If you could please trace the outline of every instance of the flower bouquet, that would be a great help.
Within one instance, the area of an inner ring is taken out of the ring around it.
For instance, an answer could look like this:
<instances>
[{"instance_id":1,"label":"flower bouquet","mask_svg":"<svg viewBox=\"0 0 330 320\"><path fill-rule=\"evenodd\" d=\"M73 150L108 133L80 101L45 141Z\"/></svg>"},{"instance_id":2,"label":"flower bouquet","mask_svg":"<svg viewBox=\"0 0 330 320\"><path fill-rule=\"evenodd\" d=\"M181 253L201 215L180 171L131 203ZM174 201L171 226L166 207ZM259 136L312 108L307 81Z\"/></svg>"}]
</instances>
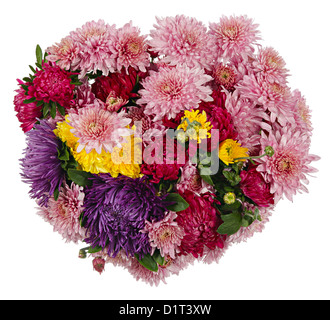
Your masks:
<instances>
[{"instance_id":1,"label":"flower bouquet","mask_svg":"<svg viewBox=\"0 0 330 320\"><path fill-rule=\"evenodd\" d=\"M37 45L35 66L30 65L31 73L18 82L14 103L21 129L26 133L27 145L21 163L23 181L30 185L30 196L37 201L39 215L52 225L66 242L83 243L79 252L79 258L92 257L93 268L101 274L108 263L126 268L136 279L157 285L172 274L176 274L197 260L206 263L217 262L231 244L245 240L263 229L278 201L285 197L291 200L297 192L307 191L307 175L316 171L310 164L320 157L309 154L312 131L310 110L303 95L297 90L291 91L288 85L288 72L284 60L274 48L260 46L258 26L246 16L223 17L217 22L209 24L209 28L194 18L179 15L174 17L158 18L149 35L141 35L139 29L130 22L119 28L101 21L90 21L44 51Z\"/></svg>"}]
</instances>

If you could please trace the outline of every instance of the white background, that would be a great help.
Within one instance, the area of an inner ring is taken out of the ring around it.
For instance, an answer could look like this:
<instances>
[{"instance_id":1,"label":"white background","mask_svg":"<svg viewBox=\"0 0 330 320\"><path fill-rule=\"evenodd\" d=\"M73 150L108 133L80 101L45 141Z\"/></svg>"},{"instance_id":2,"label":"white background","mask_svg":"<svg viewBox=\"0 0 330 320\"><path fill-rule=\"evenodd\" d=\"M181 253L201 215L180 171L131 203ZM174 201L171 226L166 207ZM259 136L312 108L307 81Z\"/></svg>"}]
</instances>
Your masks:
<instances>
[{"instance_id":1,"label":"white background","mask_svg":"<svg viewBox=\"0 0 330 320\"><path fill-rule=\"evenodd\" d=\"M0 194L1 200L0 213L0 299L7 299L174 299L329 299L330 272L329 239L330 218L329 199L329 143L330 115L329 108L330 67L329 36L330 26L326 0L302 1L283 1L217 0L189 1L177 0L157 1L133 0L111 1L72 1L13 1L1 1L0 7L1 41L1 108L0 121L1 139ZM320 171L310 178L309 193L295 196L293 204L287 200L281 201L263 232L256 235L247 242L231 247L217 265L197 264L167 279L167 284L151 287L135 279L123 269L107 265L106 270L101 276L92 270L92 259L81 260L77 257L80 246L65 243L59 234L51 232L53 228L36 215L35 204L28 196L29 187L20 181L18 161L26 144L24 135L20 129L13 108L14 91L17 87L15 78L22 78L29 73L28 65L35 62L34 54L36 43L45 49L88 21L102 19L119 27L130 20L145 33L150 32L156 16L172 16L178 14L183 14L197 18L206 24L218 21L221 15L247 15L260 25L264 45L272 46L284 57L291 72L290 86L301 90L311 108L314 130L311 153L320 155L322 159L314 164Z\"/></svg>"}]
</instances>

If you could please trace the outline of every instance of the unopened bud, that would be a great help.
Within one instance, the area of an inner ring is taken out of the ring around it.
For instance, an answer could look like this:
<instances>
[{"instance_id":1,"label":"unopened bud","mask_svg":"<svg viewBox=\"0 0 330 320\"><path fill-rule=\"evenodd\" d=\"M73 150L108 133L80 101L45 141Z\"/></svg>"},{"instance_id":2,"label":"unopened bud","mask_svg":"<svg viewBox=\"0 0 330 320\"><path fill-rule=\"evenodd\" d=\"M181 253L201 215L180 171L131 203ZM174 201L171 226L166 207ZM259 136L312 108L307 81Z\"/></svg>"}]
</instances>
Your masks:
<instances>
[{"instance_id":1,"label":"unopened bud","mask_svg":"<svg viewBox=\"0 0 330 320\"><path fill-rule=\"evenodd\" d=\"M231 192L227 192L224 196L223 198L225 203L230 205L231 204L235 203L236 199L235 193Z\"/></svg>"},{"instance_id":2,"label":"unopened bud","mask_svg":"<svg viewBox=\"0 0 330 320\"><path fill-rule=\"evenodd\" d=\"M98 258L94 258L92 264L93 262L93 267L95 271L99 272L101 274L104 270L105 264L105 260L103 258L97 257Z\"/></svg>"},{"instance_id":3,"label":"unopened bud","mask_svg":"<svg viewBox=\"0 0 330 320\"><path fill-rule=\"evenodd\" d=\"M79 256L78 257L82 259L85 259L87 255L85 250L84 249L80 249L79 252Z\"/></svg>"},{"instance_id":4,"label":"unopened bud","mask_svg":"<svg viewBox=\"0 0 330 320\"><path fill-rule=\"evenodd\" d=\"M270 157L271 157L273 156L275 152L273 148L270 146L266 146L265 149L265 154Z\"/></svg>"}]
</instances>

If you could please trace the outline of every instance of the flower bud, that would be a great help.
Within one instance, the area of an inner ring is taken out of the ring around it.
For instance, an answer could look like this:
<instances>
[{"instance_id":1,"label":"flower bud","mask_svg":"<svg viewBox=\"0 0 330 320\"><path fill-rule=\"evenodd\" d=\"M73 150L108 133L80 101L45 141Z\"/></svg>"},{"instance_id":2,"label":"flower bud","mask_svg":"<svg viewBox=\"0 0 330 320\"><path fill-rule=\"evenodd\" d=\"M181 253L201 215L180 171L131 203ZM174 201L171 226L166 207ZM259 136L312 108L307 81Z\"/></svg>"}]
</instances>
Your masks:
<instances>
[{"instance_id":1,"label":"flower bud","mask_svg":"<svg viewBox=\"0 0 330 320\"><path fill-rule=\"evenodd\" d=\"M270 146L266 146L265 149L264 153L265 152L267 156L271 157L273 156L275 152L273 148Z\"/></svg>"},{"instance_id":2,"label":"flower bud","mask_svg":"<svg viewBox=\"0 0 330 320\"><path fill-rule=\"evenodd\" d=\"M229 205L235 203L236 199L235 193L231 192L227 192L224 196L223 198L225 203Z\"/></svg>"},{"instance_id":3,"label":"flower bud","mask_svg":"<svg viewBox=\"0 0 330 320\"><path fill-rule=\"evenodd\" d=\"M86 251L84 249L80 249L79 252L79 256L78 257L82 259L85 259L87 255L86 256Z\"/></svg>"},{"instance_id":4,"label":"flower bud","mask_svg":"<svg viewBox=\"0 0 330 320\"><path fill-rule=\"evenodd\" d=\"M103 258L97 257L98 258L94 258L92 264L93 262L93 269L101 274L104 270L105 264L105 260Z\"/></svg>"}]
</instances>

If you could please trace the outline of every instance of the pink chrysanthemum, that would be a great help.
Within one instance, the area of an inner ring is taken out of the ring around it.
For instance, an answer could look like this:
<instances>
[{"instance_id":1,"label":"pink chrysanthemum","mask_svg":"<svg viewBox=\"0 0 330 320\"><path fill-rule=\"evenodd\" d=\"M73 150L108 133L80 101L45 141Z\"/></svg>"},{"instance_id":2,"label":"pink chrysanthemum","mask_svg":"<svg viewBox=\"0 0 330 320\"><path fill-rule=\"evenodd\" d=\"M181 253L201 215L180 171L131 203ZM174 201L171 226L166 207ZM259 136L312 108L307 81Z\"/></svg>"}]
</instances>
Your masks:
<instances>
[{"instance_id":1,"label":"pink chrysanthemum","mask_svg":"<svg viewBox=\"0 0 330 320\"><path fill-rule=\"evenodd\" d=\"M310 110L308 105L307 105L305 97L304 98L299 90L294 90L293 93L293 98L296 103L295 104L295 110L294 114L295 122L297 129L307 133L311 135L313 129L311 121L311 110Z\"/></svg>"},{"instance_id":2,"label":"pink chrysanthemum","mask_svg":"<svg viewBox=\"0 0 330 320\"><path fill-rule=\"evenodd\" d=\"M170 272L167 268L163 268L159 267L157 272L154 272L147 269L139 263L137 259L133 258L132 257L131 262L131 263L128 267L128 269L129 273L133 275L133 277L137 280L141 280L146 283L152 286L154 285L157 286L159 285L161 281L166 284L166 283L165 279L170 276Z\"/></svg>"},{"instance_id":3,"label":"pink chrysanthemum","mask_svg":"<svg viewBox=\"0 0 330 320\"><path fill-rule=\"evenodd\" d=\"M275 205L284 195L292 202L292 196L300 191L308 192L308 190L304 184L309 184L306 175L318 171L309 164L313 161L319 160L318 156L309 154L310 141L309 136L298 131L292 132L289 127L285 127L280 130L267 134L264 132L261 133L261 150L264 150L266 146L271 146L275 152L273 156L271 157L266 156L258 160L260 164L258 165L257 169L263 176L266 182L270 184L270 192L274 194Z\"/></svg>"},{"instance_id":4,"label":"pink chrysanthemum","mask_svg":"<svg viewBox=\"0 0 330 320\"><path fill-rule=\"evenodd\" d=\"M117 113L108 111L98 106L94 106L92 107L79 109L77 113L71 112L68 118L70 124L73 128L71 131L75 137L79 138L78 142L79 144L76 151L79 153L85 148L86 152L90 153L94 148L96 152L100 154L103 150L111 153L114 147L122 148L121 142L124 142L126 136L130 136L130 129L125 128L131 121L131 119L126 118L124 112Z\"/></svg>"},{"instance_id":5,"label":"pink chrysanthemum","mask_svg":"<svg viewBox=\"0 0 330 320\"><path fill-rule=\"evenodd\" d=\"M216 49L215 43L212 37L207 33L207 29L202 22L198 21L194 18L185 17L184 15L178 15L174 17L167 17L162 19L156 18L158 24L154 25L155 29L150 32L151 38L150 43L152 50L157 52L161 55L165 55L162 61L171 65L174 65L186 63L188 67L193 67L198 66L203 68L209 69L215 57Z\"/></svg>"},{"instance_id":6,"label":"pink chrysanthemum","mask_svg":"<svg viewBox=\"0 0 330 320\"><path fill-rule=\"evenodd\" d=\"M116 69L120 72L122 68L125 68L128 75L128 68L132 67L143 72L146 72L146 67L150 66L149 53L147 52L148 46L146 40L146 36L140 35L140 31L139 28L132 26L132 22L126 24L121 28L116 31L112 47L111 48L116 65Z\"/></svg>"},{"instance_id":7,"label":"pink chrysanthemum","mask_svg":"<svg viewBox=\"0 0 330 320\"><path fill-rule=\"evenodd\" d=\"M247 227L242 227L234 234L227 237L227 240L228 244L235 243L239 243L243 241L247 241L247 239L251 237L257 232L262 232L265 227L265 223L269 222L269 219L272 214L273 206L269 207L270 208L258 207L258 208L253 205L246 202L243 202L243 209L252 212L252 214L254 213L255 209L258 209L260 217L261 217L261 221L260 222L257 218L256 220L252 222L252 224Z\"/></svg>"},{"instance_id":8,"label":"pink chrysanthemum","mask_svg":"<svg viewBox=\"0 0 330 320\"><path fill-rule=\"evenodd\" d=\"M254 154L255 151L259 152L258 146L260 139L260 133L259 135L260 129L271 130L270 126L265 122L263 120L269 121L269 117L261 106L259 106L247 99L240 96L236 90L232 93L227 93L227 96L225 106L227 110L231 115L231 117L235 130L237 133L237 140L245 147L249 149L250 155Z\"/></svg>"},{"instance_id":9,"label":"pink chrysanthemum","mask_svg":"<svg viewBox=\"0 0 330 320\"><path fill-rule=\"evenodd\" d=\"M183 170L182 171L179 183L176 186L177 190L182 194L184 194L187 190L194 193L198 196L200 196L205 193L212 192L214 192L214 188L212 187L204 181L201 177L197 168L197 165L192 164L189 160L181 170Z\"/></svg>"},{"instance_id":10,"label":"pink chrysanthemum","mask_svg":"<svg viewBox=\"0 0 330 320\"><path fill-rule=\"evenodd\" d=\"M258 35L259 33L257 24L253 24L253 21L245 16L238 16L240 17L233 16L229 17L223 16L218 23L210 23L210 33L215 39L218 49L218 60L220 63L222 59L226 60L237 54L241 55L244 57L250 54L254 51L253 46L260 38Z\"/></svg>"},{"instance_id":11,"label":"pink chrysanthemum","mask_svg":"<svg viewBox=\"0 0 330 320\"><path fill-rule=\"evenodd\" d=\"M264 109L270 112L270 120L273 124L277 120L281 126L285 126L288 123L294 123L293 112L294 105L290 89L287 85L282 85L276 82L271 83L267 81L260 73L255 76L251 74L252 75L244 76L243 80L239 82L237 89L241 96L249 99L259 105L262 105Z\"/></svg>"},{"instance_id":12,"label":"pink chrysanthemum","mask_svg":"<svg viewBox=\"0 0 330 320\"><path fill-rule=\"evenodd\" d=\"M144 233L148 233L150 244L152 248L151 256L156 248L160 250L160 254L164 257L168 255L173 259L175 259L176 255L179 251L178 247L181 245L181 241L185 234L184 230L175 220L177 216L175 212L169 211L165 216L163 220L150 222L146 221L145 229L143 231Z\"/></svg>"},{"instance_id":13,"label":"pink chrysanthemum","mask_svg":"<svg viewBox=\"0 0 330 320\"><path fill-rule=\"evenodd\" d=\"M56 62L59 67L66 70L74 70L80 62L80 45L69 36L62 39L60 43L57 43L51 47L48 48L47 51L50 54L47 56L47 60L55 63Z\"/></svg>"},{"instance_id":14,"label":"pink chrysanthemum","mask_svg":"<svg viewBox=\"0 0 330 320\"><path fill-rule=\"evenodd\" d=\"M48 103L51 101L58 103L64 107L68 107L73 101L75 85L71 84L71 79L70 77L73 73L62 70L58 65L51 63L43 63L42 68L35 73L35 77L33 81L33 84L29 86L28 94L32 97L34 97L38 100Z\"/></svg>"},{"instance_id":15,"label":"pink chrysanthemum","mask_svg":"<svg viewBox=\"0 0 330 320\"><path fill-rule=\"evenodd\" d=\"M174 118L181 111L197 108L199 103L202 101L212 101L210 95L213 91L207 86L204 85L212 79L212 78L204 73L202 69L196 68L191 69L184 65L178 65L175 67L161 67L158 72L150 71L150 76L143 80L142 84L144 88L139 91L141 97L138 101L139 104L146 104L145 113L148 115L155 115L154 121L159 120L166 116L169 119Z\"/></svg>"},{"instance_id":16,"label":"pink chrysanthemum","mask_svg":"<svg viewBox=\"0 0 330 320\"><path fill-rule=\"evenodd\" d=\"M256 59L253 63L255 73L256 72L260 72L265 78L269 83L277 82L285 86L287 75L288 77L288 71L285 67L286 64L282 57L279 55L277 51L270 47L259 49L259 53L257 54Z\"/></svg>"},{"instance_id":17,"label":"pink chrysanthemum","mask_svg":"<svg viewBox=\"0 0 330 320\"><path fill-rule=\"evenodd\" d=\"M41 207L38 213L41 216L54 227L54 231L60 233L67 242L76 242L83 240L85 236L85 229L81 228L80 224L79 217L83 210L84 195L83 188L73 183L69 186L65 183L61 188L57 201L52 197L49 199L47 207Z\"/></svg>"},{"instance_id":18,"label":"pink chrysanthemum","mask_svg":"<svg viewBox=\"0 0 330 320\"><path fill-rule=\"evenodd\" d=\"M237 82L237 74L235 70L232 66L220 63L215 65L212 71L212 76L217 87L221 89L224 88L229 91L233 91L235 86Z\"/></svg>"},{"instance_id":19,"label":"pink chrysanthemum","mask_svg":"<svg viewBox=\"0 0 330 320\"><path fill-rule=\"evenodd\" d=\"M97 72L97 70L101 70L105 76L110 72L114 72L116 66L111 49L116 30L115 25L104 24L106 23L102 20L98 20L98 22L92 21L87 23L81 27L70 33L72 40L78 43L80 47L80 61L76 68L81 70L80 77L83 78L87 72Z\"/></svg>"},{"instance_id":20,"label":"pink chrysanthemum","mask_svg":"<svg viewBox=\"0 0 330 320\"><path fill-rule=\"evenodd\" d=\"M177 223L184 228L185 234L180 247L181 253L185 255L191 253L196 258L199 256L203 256L205 246L214 251L215 247L223 248L225 237L216 232L221 223L220 217L218 216L217 211L213 205L213 200L211 196L207 194L205 194L199 197L195 193L187 192L182 195L189 204L189 206L185 211L178 212L178 216L176 219Z\"/></svg>"},{"instance_id":21,"label":"pink chrysanthemum","mask_svg":"<svg viewBox=\"0 0 330 320\"><path fill-rule=\"evenodd\" d=\"M21 124L20 126L24 132L26 132L30 131L33 127L37 120L37 118L41 118L42 115L41 106L38 107L36 102L29 103L27 104L22 101L29 99L30 97L25 95L25 90L20 86L16 91L17 93L14 98L14 104L17 118ZM18 80L19 84L22 84L27 85L29 84L23 82L20 80Z\"/></svg>"}]
</instances>

